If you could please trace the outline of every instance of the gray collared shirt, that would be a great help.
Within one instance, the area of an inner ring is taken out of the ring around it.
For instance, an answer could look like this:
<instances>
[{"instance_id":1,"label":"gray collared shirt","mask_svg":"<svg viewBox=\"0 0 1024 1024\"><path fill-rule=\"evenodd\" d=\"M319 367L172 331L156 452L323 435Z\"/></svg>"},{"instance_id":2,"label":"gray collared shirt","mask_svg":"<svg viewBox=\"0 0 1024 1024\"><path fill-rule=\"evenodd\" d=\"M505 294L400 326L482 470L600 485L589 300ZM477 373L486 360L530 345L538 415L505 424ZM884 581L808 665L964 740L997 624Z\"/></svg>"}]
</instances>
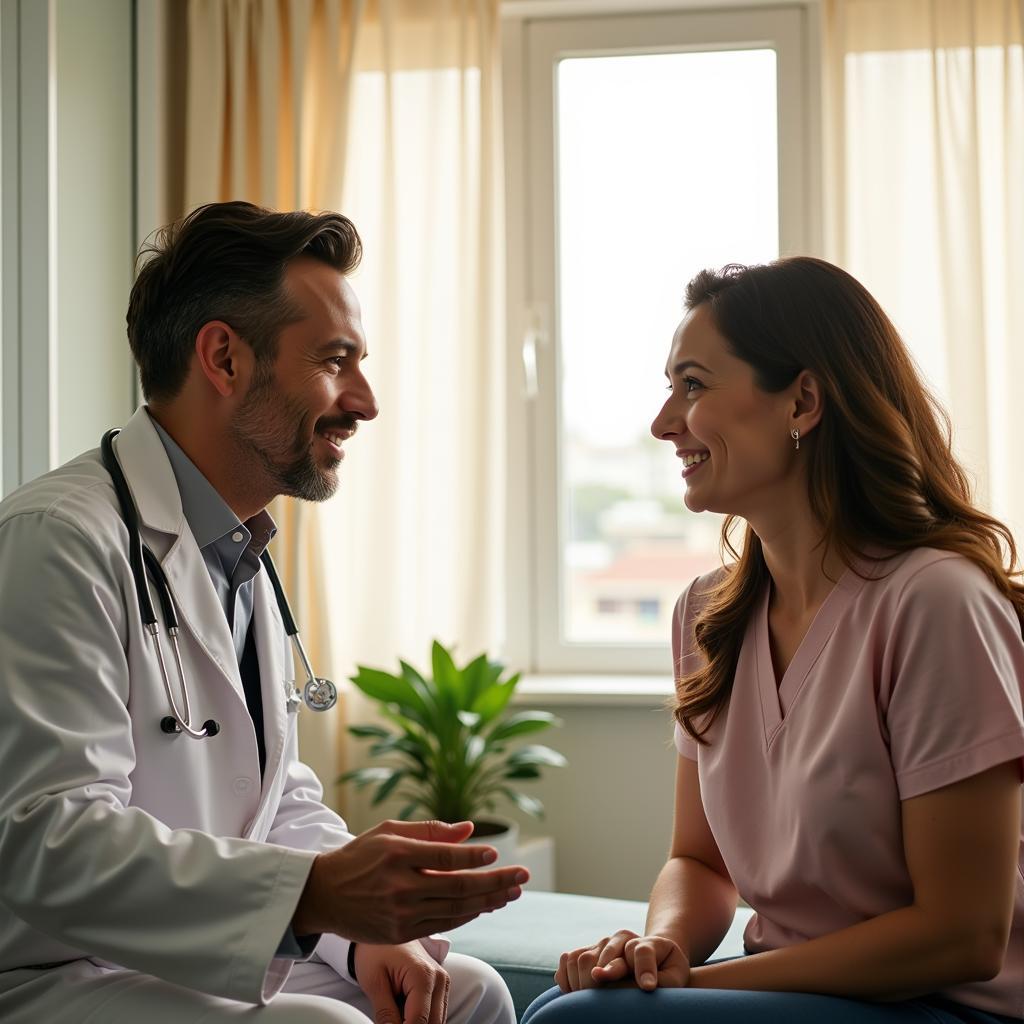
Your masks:
<instances>
[{"instance_id":1,"label":"gray collared shirt","mask_svg":"<svg viewBox=\"0 0 1024 1024\"><path fill-rule=\"evenodd\" d=\"M186 520L199 548L224 611L232 635L237 661L241 662L253 608L252 580L261 569L260 556L276 532L276 525L265 509L242 523L213 486L164 429L153 419L154 425L167 453L178 487Z\"/></svg>"}]
</instances>

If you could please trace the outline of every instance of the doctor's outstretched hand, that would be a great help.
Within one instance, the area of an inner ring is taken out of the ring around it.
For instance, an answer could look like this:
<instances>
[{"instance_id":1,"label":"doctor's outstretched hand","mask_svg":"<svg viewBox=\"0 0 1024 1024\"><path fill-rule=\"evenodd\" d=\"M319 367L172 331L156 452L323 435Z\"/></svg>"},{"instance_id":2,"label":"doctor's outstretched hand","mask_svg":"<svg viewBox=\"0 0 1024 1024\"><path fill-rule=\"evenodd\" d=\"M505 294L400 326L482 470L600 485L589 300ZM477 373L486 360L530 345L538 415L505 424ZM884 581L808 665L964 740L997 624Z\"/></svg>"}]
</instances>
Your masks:
<instances>
[{"instance_id":1,"label":"doctor's outstretched hand","mask_svg":"<svg viewBox=\"0 0 1024 1024\"><path fill-rule=\"evenodd\" d=\"M483 871L475 870L497 859L493 847L460 844L472 834L471 822L456 823L384 821L340 848L316 856L291 922L295 936L331 932L357 942L394 945L463 925L483 913L501 908L521 895L521 885L530 877L524 867L512 866Z\"/></svg>"}]
</instances>

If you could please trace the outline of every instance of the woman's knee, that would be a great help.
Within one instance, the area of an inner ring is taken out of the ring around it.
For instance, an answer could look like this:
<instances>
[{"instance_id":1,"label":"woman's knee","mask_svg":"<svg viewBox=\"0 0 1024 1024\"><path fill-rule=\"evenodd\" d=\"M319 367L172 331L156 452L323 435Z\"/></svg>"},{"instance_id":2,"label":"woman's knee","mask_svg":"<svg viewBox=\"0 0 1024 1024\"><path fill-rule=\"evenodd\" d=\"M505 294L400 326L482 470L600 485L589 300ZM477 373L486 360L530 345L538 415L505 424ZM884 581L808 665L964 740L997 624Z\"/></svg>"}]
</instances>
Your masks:
<instances>
[{"instance_id":1,"label":"woman's knee","mask_svg":"<svg viewBox=\"0 0 1024 1024\"><path fill-rule=\"evenodd\" d=\"M559 989L555 988L541 994L528 1008L523 1018L523 1024L598 1024L605 1021L646 1020L650 1011L655 1010L659 1000L650 993L626 989L590 989L563 994Z\"/></svg>"}]
</instances>

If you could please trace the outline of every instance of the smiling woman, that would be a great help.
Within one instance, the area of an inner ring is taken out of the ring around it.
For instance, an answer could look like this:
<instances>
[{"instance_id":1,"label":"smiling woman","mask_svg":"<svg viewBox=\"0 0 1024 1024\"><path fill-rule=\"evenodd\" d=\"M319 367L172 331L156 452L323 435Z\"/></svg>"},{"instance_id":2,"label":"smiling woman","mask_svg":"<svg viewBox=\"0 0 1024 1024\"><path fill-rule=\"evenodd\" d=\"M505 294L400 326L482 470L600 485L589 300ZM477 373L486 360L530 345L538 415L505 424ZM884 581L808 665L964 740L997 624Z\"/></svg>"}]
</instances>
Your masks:
<instances>
[{"instance_id":1,"label":"smiling woman","mask_svg":"<svg viewBox=\"0 0 1024 1024\"><path fill-rule=\"evenodd\" d=\"M691 512L714 511L744 516L749 505L763 500L763 490L771 487L792 460L771 441L782 429L791 434L800 427L784 424L787 405L806 388L815 393L819 385L810 373L795 377L789 387L774 393L761 387L754 366L735 355L730 343L720 332L707 305L695 305L674 336L668 371L670 396L652 425L652 434L661 439L680 438L676 451L684 465L683 478L689 482L683 499ZM693 481L706 462L714 457L714 462Z\"/></svg>"},{"instance_id":2,"label":"smiling woman","mask_svg":"<svg viewBox=\"0 0 1024 1024\"><path fill-rule=\"evenodd\" d=\"M725 543L734 522L747 522L742 548L731 563L690 583L677 604L672 634L676 679L677 787L672 853L654 886L644 936L626 930L563 955L555 989L540 998L523 1018L533 1024L640 1018L657 1023L695 1017L716 1024L762 1019L870 1024L908 1024L921 1019L978 1024L1018 1020L1024 1008L1024 836L1021 831L1021 784L1024 765L1024 590L1012 536L1005 526L973 506L966 476L953 455L948 422L922 383L894 327L868 292L847 273L818 259L796 258L699 274L687 287L687 316L674 334L667 367L671 391L651 428L683 460L687 507L726 513ZM753 908L740 959L705 965L732 919L739 896ZM625 980L635 991L590 992Z\"/></svg>"}]
</instances>

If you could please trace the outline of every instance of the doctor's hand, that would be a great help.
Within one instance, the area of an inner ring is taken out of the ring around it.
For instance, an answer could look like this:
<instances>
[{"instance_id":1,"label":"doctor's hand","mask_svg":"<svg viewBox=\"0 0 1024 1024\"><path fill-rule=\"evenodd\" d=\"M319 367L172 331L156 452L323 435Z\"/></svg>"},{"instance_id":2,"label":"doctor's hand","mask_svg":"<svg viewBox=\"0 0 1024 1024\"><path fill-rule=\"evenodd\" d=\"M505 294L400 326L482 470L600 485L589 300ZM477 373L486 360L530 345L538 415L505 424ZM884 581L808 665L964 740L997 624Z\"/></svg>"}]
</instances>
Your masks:
<instances>
[{"instance_id":1,"label":"doctor's hand","mask_svg":"<svg viewBox=\"0 0 1024 1024\"><path fill-rule=\"evenodd\" d=\"M429 956L417 941L397 946L357 945L355 953L355 969L360 986L372 1005L374 1024L446 1024L450 979L446 971Z\"/></svg>"},{"instance_id":2,"label":"doctor's hand","mask_svg":"<svg viewBox=\"0 0 1024 1024\"><path fill-rule=\"evenodd\" d=\"M529 877L527 870L516 865L484 871L470 870L494 862L497 853L490 847L477 845L459 846L472 832L472 823L410 822L386 821L362 834L344 846L316 856L291 922L295 936L331 932L363 944L402 944L435 932L455 928L486 912L501 908L521 895L521 886Z\"/></svg>"},{"instance_id":3,"label":"doctor's hand","mask_svg":"<svg viewBox=\"0 0 1024 1024\"><path fill-rule=\"evenodd\" d=\"M658 935L640 936L628 930L621 930L610 937L601 939L592 946L579 948L562 954L554 979L564 993L586 988L633 986L649 991L659 987L684 987L688 984L690 969L689 959L673 940Z\"/></svg>"}]
</instances>

